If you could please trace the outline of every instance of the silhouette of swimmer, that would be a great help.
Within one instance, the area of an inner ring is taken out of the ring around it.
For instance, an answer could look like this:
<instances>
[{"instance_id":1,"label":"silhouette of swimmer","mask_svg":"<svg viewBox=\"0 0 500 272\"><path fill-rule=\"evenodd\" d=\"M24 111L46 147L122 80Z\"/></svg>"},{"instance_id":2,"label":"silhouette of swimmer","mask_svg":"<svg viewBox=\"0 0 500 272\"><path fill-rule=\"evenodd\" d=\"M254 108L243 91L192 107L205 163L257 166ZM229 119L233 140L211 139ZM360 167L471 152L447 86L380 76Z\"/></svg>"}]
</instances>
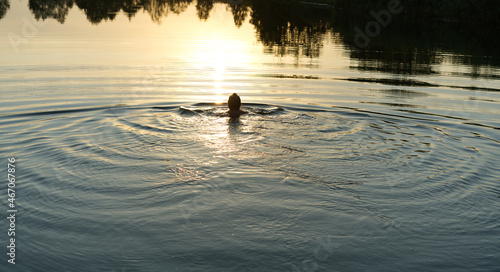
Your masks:
<instances>
[{"instance_id":1,"label":"silhouette of swimmer","mask_svg":"<svg viewBox=\"0 0 500 272\"><path fill-rule=\"evenodd\" d=\"M249 113L240 109L242 103L240 97L235 93L233 93L233 94L229 96L228 102L228 106L229 110L228 109L227 114L232 118L236 118L240 116L241 115Z\"/></svg>"}]
</instances>

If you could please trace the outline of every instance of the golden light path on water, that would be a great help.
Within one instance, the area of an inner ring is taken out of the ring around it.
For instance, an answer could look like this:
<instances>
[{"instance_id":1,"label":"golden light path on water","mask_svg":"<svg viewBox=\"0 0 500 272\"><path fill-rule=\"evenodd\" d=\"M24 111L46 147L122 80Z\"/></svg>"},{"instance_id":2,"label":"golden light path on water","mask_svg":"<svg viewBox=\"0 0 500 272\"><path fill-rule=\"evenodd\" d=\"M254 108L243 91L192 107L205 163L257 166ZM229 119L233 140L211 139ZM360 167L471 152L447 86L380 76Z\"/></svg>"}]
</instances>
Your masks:
<instances>
[{"instance_id":1,"label":"golden light path on water","mask_svg":"<svg viewBox=\"0 0 500 272\"><path fill-rule=\"evenodd\" d=\"M249 14L240 27L236 26L232 15L224 4L214 4L208 20L200 20L197 15L196 5L191 5L179 15L172 13L156 22L145 12L139 12L130 19L120 11L112 21L104 21L90 26L93 31L88 31L89 23L85 13L76 7L71 8L63 25L53 19L36 21L27 9L15 4L1 21L17 23L7 31L20 34L24 23L19 18L28 18L36 28L36 34L27 38L27 43L19 44L19 54L11 54L12 46L7 43L0 44L2 63L7 66L32 65L41 67L35 71L40 78L53 78L57 75L51 70L46 71L43 67L59 67L58 76L96 77L96 71L103 82L118 76L124 79L137 80L136 87L125 89L115 88L105 94L111 97L125 97L127 101L117 101L117 104L138 104L155 100L161 103L167 95L172 100L190 102L197 101L223 103L229 94L236 92L245 96L245 101L257 102L266 100L270 97L280 99L290 91L276 86L264 86L268 88L255 88L264 81L260 75L274 75L278 74L295 75L326 75L333 70L339 71L341 77L348 76L345 68L351 65L347 52L335 35L326 35L321 50L323 58L319 59L289 55L277 55L267 48L260 42ZM101 97L102 92L91 89L88 96ZM328 88L329 93L336 90Z\"/></svg>"},{"instance_id":2,"label":"golden light path on water","mask_svg":"<svg viewBox=\"0 0 500 272\"><path fill-rule=\"evenodd\" d=\"M233 90L229 90L226 80L229 69L246 70L253 69L264 62L271 62L274 56L262 56L263 46L255 42L255 30L252 24L248 23L248 17L241 27L235 26L233 18L226 10L226 5L215 4L207 20L198 20L196 5L190 5L180 16L172 13L158 22L154 22L147 13L139 13L129 19L121 11L113 21L103 21L93 26L94 32L82 31L82 27L87 27L88 21L84 13L76 7L71 8L64 24L51 19L36 21L26 9L18 9L19 5L15 5L4 20L11 20L20 23L17 27L11 28L10 32L16 33L22 31L23 21L14 18L30 18L37 32L18 46L19 54L2 54L3 65L66 65L70 66L87 65L113 65L134 66L141 65L160 69L166 67L171 67L174 62L183 68L180 70L203 70L203 81L210 79L213 83L210 88L203 88L201 101L223 102ZM11 45L5 42L2 46L4 52L12 51ZM210 76L205 72L210 70Z\"/></svg>"},{"instance_id":3,"label":"golden light path on water","mask_svg":"<svg viewBox=\"0 0 500 272\"><path fill-rule=\"evenodd\" d=\"M172 22L166 22L160 26L163 33L163 41L156 49L160 55L163 50L178 50L178 56L185 62L189 63L194 69L211 71L210 79L213 81L213 85L199 98L203 101L211 101L220 103L225 101L232 90L228 90L226 81L228 69L233 68L246 70L251 69L253 63L259 63L259 59L256 58L262 50L262 46L258 46L247 42L255 39L255 32L251 24L246 23L239 28L234 25L233 18L229 16L224 5L215 5L212 11L209 19L205 21L195 20L186 16L181 18L189 18L189 20L184 22L178 18L172 18ZM196 14L195 6L193 4L185 13ZM173 26L180 26L180 30ZM183 35L176 35L177 31ZM184 45L178 48L179 44ZM172 38L177 39L172 41Z\"/></svg>"}]
</instances>

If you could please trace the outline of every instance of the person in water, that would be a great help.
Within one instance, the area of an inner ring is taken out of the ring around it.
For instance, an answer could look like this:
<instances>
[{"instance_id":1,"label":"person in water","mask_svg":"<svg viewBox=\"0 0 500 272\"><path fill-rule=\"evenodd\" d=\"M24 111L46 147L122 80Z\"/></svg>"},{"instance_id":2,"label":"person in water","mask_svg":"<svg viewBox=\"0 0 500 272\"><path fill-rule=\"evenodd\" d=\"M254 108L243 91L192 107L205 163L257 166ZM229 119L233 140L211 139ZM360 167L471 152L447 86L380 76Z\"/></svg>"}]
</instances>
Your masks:
<instances>
[{"instance_id":1,"label":"person in water","mask_svg":"<svg viewBox=\"0 0 500 272\"><path fill-rule=\"evenodd\" d=\"M233 94L229 96L228 103L227 102L229 110L228 109L227 113L230 117L235 118L239 117L241 115L248 113L248 112L241 110L241 100L239 96L235 93L233 93Z\"/></svg>"}]
</instances>

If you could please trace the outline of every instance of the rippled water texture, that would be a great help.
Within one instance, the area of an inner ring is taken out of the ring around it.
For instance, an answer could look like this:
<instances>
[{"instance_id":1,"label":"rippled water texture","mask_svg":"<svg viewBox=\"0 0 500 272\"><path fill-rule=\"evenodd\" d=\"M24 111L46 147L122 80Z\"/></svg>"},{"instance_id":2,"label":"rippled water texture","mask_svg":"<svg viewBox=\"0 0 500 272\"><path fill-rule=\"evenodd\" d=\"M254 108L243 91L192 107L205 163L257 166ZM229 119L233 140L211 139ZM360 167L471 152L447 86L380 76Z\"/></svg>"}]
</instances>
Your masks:
<instances>
[{"instance_id":1,"label":"rippled water texture","mask_svg":"<svg viewBox=\"0 0 500 272\"><path fill-rule=\"evenodd\" d=\"M130 21L122 12L94 26L81 6L70 8L63 24L50 18L15 53L10 42L1 43L0 86L0 149L4 170L10 157L16 157L17 249L16 265L8 264L4 249L0 271L497 271L500 267L500 173L499 169L500 127L499 67L488 64L476 66L455 60L471 57L447 52L435 52L442 62L431 65L432 73L397 73L357 58L333 31L319 35L319 55L289 52L281 54L278 47L266 46L249 14L235 26L235 12L225 4L215 4L207 20L200 20L195 3L152 22L149 13L138 12ZM22 31L23 20L34 20L25 1L16 1L0 22L2 36ZM235 120L225 116L227 96L235 91L241 95L246 114ZM1 187L2 218L7 216L6 180ZM1 247L7 246L7 219L1 219ZM361 69L371 65L381 69Z\"/></svg>"}]
</instances>

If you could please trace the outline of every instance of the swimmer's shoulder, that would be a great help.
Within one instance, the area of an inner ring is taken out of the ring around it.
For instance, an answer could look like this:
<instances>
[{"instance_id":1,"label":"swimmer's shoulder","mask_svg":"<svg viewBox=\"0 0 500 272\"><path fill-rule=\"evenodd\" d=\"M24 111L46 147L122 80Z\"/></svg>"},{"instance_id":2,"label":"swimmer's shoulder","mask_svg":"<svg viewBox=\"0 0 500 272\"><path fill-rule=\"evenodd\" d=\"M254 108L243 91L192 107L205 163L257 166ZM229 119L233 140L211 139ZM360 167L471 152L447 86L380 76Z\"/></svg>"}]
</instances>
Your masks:
<instances>
[{"instance_id":1,"label":"swimmer's shoulder","mask_svg":"<svg viewBox=\"0 0 500 272\"><path fill-rule=\"evenodd\" d=\"M231 117L235 118L233 117L238 117L242 115L248 114L249 112L241 110L236 111L232 110L229 110L225 113L229 114L227 115Z\"/></svg>"}]
</instances>

